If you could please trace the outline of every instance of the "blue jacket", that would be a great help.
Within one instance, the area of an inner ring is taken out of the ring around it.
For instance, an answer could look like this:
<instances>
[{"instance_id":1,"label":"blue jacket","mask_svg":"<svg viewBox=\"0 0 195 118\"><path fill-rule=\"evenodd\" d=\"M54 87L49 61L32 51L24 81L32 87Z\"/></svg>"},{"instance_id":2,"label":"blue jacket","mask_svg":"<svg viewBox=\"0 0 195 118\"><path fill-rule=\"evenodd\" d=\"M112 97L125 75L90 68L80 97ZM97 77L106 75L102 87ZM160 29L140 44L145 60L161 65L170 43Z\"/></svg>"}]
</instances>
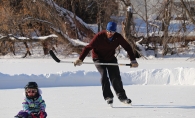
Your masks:
<instances>
[{"instance_id":1,"label":"blue jacket","mask_svg":"<svg viewBox=\"0 0 195 118\"><path fill-rule=\"evenodd\" d=\"M35 112L44 111L45 112L46 105L44 99L43 101L41 94L37 99L33 100L34 99L27 99L29 98L25 97L23 104L22 102L23 106L23 110L26 112L28 112L28 114L32 114L30 113Z\"/></svg>"}]
</instances>

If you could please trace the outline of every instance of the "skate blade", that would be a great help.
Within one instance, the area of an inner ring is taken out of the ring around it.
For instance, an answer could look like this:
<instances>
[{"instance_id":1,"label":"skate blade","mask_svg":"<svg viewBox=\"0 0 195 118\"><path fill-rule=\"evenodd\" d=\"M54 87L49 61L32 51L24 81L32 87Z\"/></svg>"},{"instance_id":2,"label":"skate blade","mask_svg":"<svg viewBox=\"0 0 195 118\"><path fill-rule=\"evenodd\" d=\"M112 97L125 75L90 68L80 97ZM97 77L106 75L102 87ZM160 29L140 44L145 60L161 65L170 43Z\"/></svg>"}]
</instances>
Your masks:
<instances>
[{"instance_id":1,"label":"skate blade","mask_svg":"<svg viewBox=\"0 0 195 118\"><path fill-rule=\"evenodd\" d=\"M113 108L113 104L109 104L110 107Z\"/></svg>"},{"instance_id":2,"label":"skate blade","mask_svg":"<svg viewBox=\"0 0 195 118\"><path fill-rule=\"evenodd\" d=\"M127 105L132 106L132 103L129 103L123 102L121 103Z\"/></svg>"}]
</instances>

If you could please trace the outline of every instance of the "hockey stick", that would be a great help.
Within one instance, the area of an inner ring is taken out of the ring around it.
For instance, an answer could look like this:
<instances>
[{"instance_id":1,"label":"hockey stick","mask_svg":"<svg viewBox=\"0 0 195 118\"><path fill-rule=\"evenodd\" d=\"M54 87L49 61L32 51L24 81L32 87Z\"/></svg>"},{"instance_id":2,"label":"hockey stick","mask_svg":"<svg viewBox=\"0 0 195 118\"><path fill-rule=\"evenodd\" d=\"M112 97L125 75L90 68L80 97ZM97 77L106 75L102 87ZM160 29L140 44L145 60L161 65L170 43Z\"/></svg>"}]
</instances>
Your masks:
<instances>
[{"instance_id":1,"label":"hockey stick","mask_svg":"<svg viewBox=\"0 0 195 118\"><path fill-rule=\"evenodd\" d=\"M124 64L110 63L99 63L87 62L83 62L83 64L89 64L102 65L108 65L121 66L131 66L131 64ZM67 61L63 61L58 58L51 49L49 52L51 56L56 62L61 63L75 63L73 62Z\"/></svg>"}]
</instances>

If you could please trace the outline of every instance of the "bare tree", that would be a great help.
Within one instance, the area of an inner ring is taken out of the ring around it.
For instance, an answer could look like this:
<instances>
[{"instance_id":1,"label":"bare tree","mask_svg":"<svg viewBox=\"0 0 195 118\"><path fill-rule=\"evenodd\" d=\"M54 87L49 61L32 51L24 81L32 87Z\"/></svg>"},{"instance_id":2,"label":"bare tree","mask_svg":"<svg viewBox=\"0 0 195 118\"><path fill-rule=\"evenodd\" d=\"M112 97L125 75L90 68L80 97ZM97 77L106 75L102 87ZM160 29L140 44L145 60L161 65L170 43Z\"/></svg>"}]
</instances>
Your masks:
<instances>
[{"instance_id":1,"label":"bare tree","mask_svg":"<svg viewBox=\"0 0 195 118\"><path fill-rule=\"evenodd\" d=\"M95 1L97 5L97 19L98 31L99 31L106 28L106 24L111 20L110 17L112 15L117 13L117 10L118 6L116 2L112 0L105 0L107 1L103 0L95 0Z\"/></svg>"},{"instance_id":2,"label":"bare tree","mask_svg":"<svg viewBox=\"0 0 195 118\"><path fill-rule=\"evenodd\" d=\"M183 0L180 0L182 5L186 12L188 16L193 23L194 25L195 23L195 19L192 17L194 16L187 7Z\"/></svg>"},{"instance_id":3,"label":"bare tree","mask_svg":"<svg viewBox=\"0 0 195 118\"><path fill-rule=\"evenodd\" d=\"M171 12L172 4L172 0L165 0L164 5L164 14L162 26L162 31L164 32L164 36L163 34L164 38L162 43L163 45L163 55L166 55L168 50L168 45L167 44L169 40L168 33L168 28L170 23L171 17Z\"/></svg>"},{"instance_id":4,"label":"bare tree","mask_svg":"<svg viewBox=\"0 0 195 118\"><path fill-rule=\"evenodd\" d=\"M47 0L43 1L42 0L33 2L34 1L18 0L11 0L9 1L3 0L1 5L1 9L3 14L0 14L1 18L2 18L0 21L2 21L0 27L1 32L5 35L6 35L10 33L14 35L15 36L21 36L26 37L31 40L34 41L31 37L36 35L37 36L42 36L49 35L54 33L54 34L58 35L58 40L64 43L64 44L68 44L71 43L71 45L69 45L72 50L72 51L79 52L81 51L83 46L75 46L73 43L72 44L69 39L79 39L83 41L84 41L88 38L92 38L94 34L94 32L82 22L79 22L82 20L75 16L71 11L65 10L59 7L56 3L51 0ZM43 44L44 50L47 46L45 41ZM27 42L23 44L25 44L27 48L27 52L29 51L28 47Z\"/></svg>"}]
</instances>

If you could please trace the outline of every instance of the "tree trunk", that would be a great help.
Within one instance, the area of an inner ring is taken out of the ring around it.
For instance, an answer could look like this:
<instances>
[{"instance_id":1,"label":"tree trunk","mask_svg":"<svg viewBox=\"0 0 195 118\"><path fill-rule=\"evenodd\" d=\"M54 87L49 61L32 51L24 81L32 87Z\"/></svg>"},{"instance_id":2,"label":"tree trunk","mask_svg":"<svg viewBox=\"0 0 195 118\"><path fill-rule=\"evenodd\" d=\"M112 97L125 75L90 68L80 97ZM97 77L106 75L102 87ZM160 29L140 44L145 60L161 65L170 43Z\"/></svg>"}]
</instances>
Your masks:
<instances>
[{"instance_id":1,"label":"tree trunk","mask_svg":"<svg viewBox=\"0 0 195 118\"><path fill-rule=\"evenodd\" d=\"M126 14L126 18L125 22L122 23L122 29L123 27L122 31L123 29L123 35L124 37L131 46L134 53L137 58L140 57L140 54L138 50L137 51L137 47L134 39L131 33L132 33L132 29L134 29L131 27L134 27L133 24L134 26L133 21L133 13L131 7L129 6L127 11Z\"/></svg>"},{"instance_id":2,"label":"tree trunk","mask_svg":"<svg viewBox=\"0 0 195 118\"><path fill-rule=\"evenodd\" d=\"M173 2L170 0L165 0L165 1L164 5L165 3L164 10L164 14L163 25L162 23L163 27L162 25L162 31L164 31L164 38L162 43L163 47L163 56L167 54L168 49L168 45L167 44L169 40L168 34L168 30L171 18L171 7L168 5L173 5L171 3Z\"/></svg>"},{"instance_id":3,"label":"tree trunk","mask_svg":"<svg viewBox=\"0 0 195 118\"><path fill-rule=\"evenodd\" d=\"M26 54L22 57L25 58L28 54L31 55L29 48L26 41L25 43L24 41L24 45L25 45L27 52L26 50Z\"/></svg>"}]
</instances>

